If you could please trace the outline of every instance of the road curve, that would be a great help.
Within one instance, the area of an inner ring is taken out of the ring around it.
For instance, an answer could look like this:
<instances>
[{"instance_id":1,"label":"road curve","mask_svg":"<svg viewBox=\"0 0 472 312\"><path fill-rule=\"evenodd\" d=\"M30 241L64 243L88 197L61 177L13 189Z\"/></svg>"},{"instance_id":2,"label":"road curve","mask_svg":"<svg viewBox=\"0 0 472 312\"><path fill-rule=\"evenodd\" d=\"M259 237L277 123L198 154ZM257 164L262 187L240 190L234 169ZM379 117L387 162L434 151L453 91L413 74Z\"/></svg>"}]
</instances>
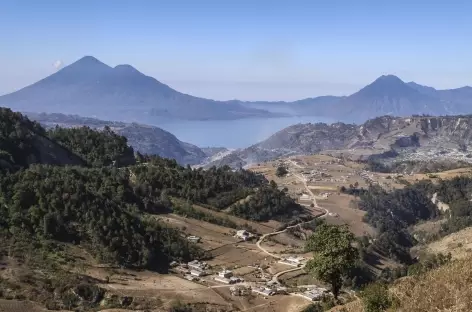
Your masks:
<instances>
[{"instance_id":1,"label":"road curve","mask_svg":"<svg viewBox=\"0 0 472 312\"><path fill-rule=\"evenodd\" d=\"M287 231L288 229L293 228L305 223L311 222L312 220L308 221L304 221L291 226L286 227L284 230L272 232L273 233L267 233L261 236L257 242L256 241L256 246L263 252L268 255L277 259L282 259L283 257L279 255L274 254L268 251L263 247L261 245L265 238L271 236L283 233ZM294 174L294 176L300 180L303 184L306 190L310 196L314 207L320 209L324 210L323 214L316 217L317 218L322 218L326 217L330 212L325 208L318 206L316 199L313 193L309 188L307 184L305 179L300 175ZM305 265L290 269L276 273L271 280L279 284L281 283L278 279L280 276L286 273L303 269Z\"/></svg>"}]
</instances>

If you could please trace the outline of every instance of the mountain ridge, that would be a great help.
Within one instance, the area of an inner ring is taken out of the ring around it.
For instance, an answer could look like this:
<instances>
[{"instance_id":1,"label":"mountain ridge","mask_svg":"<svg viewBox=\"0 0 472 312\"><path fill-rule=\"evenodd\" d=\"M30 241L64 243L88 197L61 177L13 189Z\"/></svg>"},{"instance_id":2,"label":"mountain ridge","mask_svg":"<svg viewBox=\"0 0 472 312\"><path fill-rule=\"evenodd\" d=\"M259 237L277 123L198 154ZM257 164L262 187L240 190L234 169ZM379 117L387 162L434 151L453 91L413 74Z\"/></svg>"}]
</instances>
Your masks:
<instances>
[{"instance_id":1,"label":"mountain ridge","mask_svg":"<svg viewBox=\"0 0 472 312\"><path fill-rule=\"evenodd\" d=\"M420 160L449 158L472 163L470 151L472 148L472 115L462 116L421 116L395 117L386 115L369 120L359 125L340 122L330 124L322 123L293 125L277 132L265 140L247 148L234 151L216 162L210 163L206 167L214 165L220 166L227 165L234 167L247 166L274 159L294 155L307 155L321 153L335 154L359 160L365 160L381 158L391 161L395 159L411 160L416 159Z\"/></svg>"},{"instance_id":2,"label":"mountain ridge","mask_svg":"<svg viewBox=\"0 0 472 312\"><path fill-rule=\"evenodd\" d=\"M86 56L61 69L55 73L17 91L0 97L0 105L12 108L17 111L27 111L53 113L58 112L118 120L131 119L141 121L146 117L156 117L195 120L218 119L234 119L258 117L279 117L284 115L247 107L235 102L226 102L200 98L179 92L155 79L140 72L130 65L120 65L111 67L91 56Z\"/></svg>"},{"instance_id":3,"label":"mountain ridge","mask_svg":"<svg viewBox=\"0 0 472 312\"><path fill-rule=\"evenodd\" d=\"M135 150L143 154L156 155L166 158L174 159L179 163L185 165L193 165L201 163L213 155L211 149L202 149L190 143L181 141L173 134L158 127L144 124L109 121L75 115L67 115L58 113L50 114L43 113L39 114L35 113L25 113L30 118L38 122L48 129L57 126L69 128L75 128L85 126L95 129L102 129L108 125L114 132L127 138L129 143ZM222 148L214 150L214 154L220 152Z\"/></svg>"},{"instance_id":4,"label":"mountain ridge","mask_svg":"<svg viewBox=\"0 0 472 312\"><path fill-rule=\"evenodd\" d=\"M125 64L112 67L91 56L85 56L55 73L17 91L0 97L0 106L5 106L17 111L75 114L103 119L145 123L158 118L189 120L229 120L249 118L261 118L302 116L306 115L311 116L329 117L344 122L363 122L368 119L388 114L394 116L408 116L414 114L427 114L436 115L472 113L470 106L472 102L472 87L467 86L455 89L439 90L412 82L406 83L395 75L383 75L360 90L347 96L334 96L326 95L293 101L243 101L237 100L219 101L197 97L177 91L156 79L142 73L132 66Z\"/></svg>"}]
</instances>

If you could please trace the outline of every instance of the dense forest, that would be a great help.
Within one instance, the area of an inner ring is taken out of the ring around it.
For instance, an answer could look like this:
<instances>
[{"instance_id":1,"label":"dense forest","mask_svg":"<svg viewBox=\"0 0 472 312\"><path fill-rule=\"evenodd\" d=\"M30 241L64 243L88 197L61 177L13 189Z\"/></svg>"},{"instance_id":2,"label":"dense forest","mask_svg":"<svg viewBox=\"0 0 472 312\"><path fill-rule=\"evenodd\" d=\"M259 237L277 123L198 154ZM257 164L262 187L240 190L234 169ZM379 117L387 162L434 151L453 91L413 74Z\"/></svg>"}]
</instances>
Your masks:
<instances>
[{"instance_id":1,"label":"dense forest","mask_svg":"<svg viewBox=\"0 0 472 312\"><path fill-rule=\"evenodd\" d=\"M449 209L446 214L448 218L446 222L442 226L440 234L442 236L458 231L467 227L472 226L472 204L471 200L472 196L472 177L468 176L461 176L448 181L440 181L437 188L438 198L449 205Z\"/></svg>"},{"instance_id":2,"label":"dense forest","mask_svg":"<svg viewBox=\"0 0 472 312\"><path fill-rule=\"evenodd\" d=\"M85 127L66 129L57 127L47 132L38 124L19 114L3 108L0 112L0 154L1 168L7 168L0 175L0 223L2 240L17 237L29 237L33 240L66 242L81 245L102 261L116 264L154 269L165 269L171 260L187 260L204 257L204 252L197 246L188 242L178 229L166 227L154 219L154 214L173 212L194 218L235 228L236 224L227 219L215 217L192 208L191 203L198 203L209 208L219 210L234 206L233 213L246 219L263 220L288 218L302 209L273 183L269 183L263 176L246 170L232 170L228 167L212 168L205 170L179 166L176 161L154 156L135 154L127 144L126 138L113 133L110 128L98 131ZM60 163L53 161L42 163L41 153L53 159L58 150L81 161ZM176 198L189 204L173 206L171 198ZM234 204L246 200L243 204Z\"/></svg>"},{"instance_id":3,"label":"dense forest","mask_svg":"<svg viewBox=\"0 0 472 312\"><path fill-rule=\"evenodd\" d=\"M107 126L101 131L94 130L88 127L72 128L63 128L56 126L55 128L48 130L47 135L54 140L86 160L89 165L97 167L108 166L114 164L118 166L125 165L129 165L134 163L134 153L132 148L127 145L127 138L116 134Z\"/></svg>"},{"instance_id":4,"label":"dense forest","mask_svg":"<svg viewBox=\"0 0 472 312\"><path fill-rule=\"evenodd\" d=\"M276 184L272 181L269 186L260 187L255 194L251 195L248 199L234 205L231 210L233 214L256 221L265 221L272 219L283 221L287 220L302 213L302 207L286 194L285 190L279 190Z\"/></svg>"},{"instance_id":5,"label":"dense forest","mask_svg":"<svg viewBox=\"0 0 472 312\"><path fill-rule=\"evenodd\" d=\"M409 227L421 221L434 219L443 215L446 219L438 236L443 236L472 225L472 202L470 201L472 193L472 177L462 176L447 180L438 179L436 183L429 181L421 181L390 192L384 190L377 186L372 186L367 190L360 192L355 192L349 189L345 189L345 193L354 193L360 197L359 208L366 211L365 220L379 231L379 235L375 239L372 247L386 256L404 263L411 263L412 261L408 250L417 243L409 231ZM437 193L438 199L448 204L450 208L445 212L440 212L431 199L434 193ZM440 238L435 235L435 239Z\"/></svg>"},{"instance_id":6,"label":"dense forest","mask_svg":"<svg viewBox=\"0 0 472 312\"><path fill-rule=\"evenodd\" d=\"M192 258L202 256L202 252L195 246L187 242L178 231L142 217L138 213L145 203L134 192L126 170L112 169L94 169L74 167L59 167L35 165L16 173L2 176L0 182L0 203L2 228L8 229L10 234L14 235L18 232L25 232L36 238L59 240L82 245L103 261L125 265L160 269L173 259L188 260Z\"/></svg>"},{"instance_id":7,"label":"dense forest","mask_svg":"<svg viewBox=\"0 0 472 312\"><path fill-rule=\"evenodd\" d=\"M368 192L361 193L359 207L367 212L365 216L365 220L379 231L379 235L375 239L373 246L377 251L386 256L395 260L405 263L411 263L412 260L409 253L409 249L415 244L415 240L408 231L408 227L422 220L426 220L434 218L438 216L439 212L436 206L431 202L431 194L433 186L431 182L419 182L419 183L407 186L402 189L398 189L391 192L387 192L378 186L371 186Z\"/></svg>"},{"instance_id":8,"label":"dense forest","mask_svg":"<svg viewBox=\"0 0 472 312\"><path fill-rule=\"evenodd\" d=\"M285 220L302 212L303 208L292 200L284 190L279 190L274 182L268 183L263 176L247 170L241 170L233 171L230 167L211 168L207 170L200 169L196 170L178 165L175 161L152 156L144 165L132 167L132 171L140 185L139 194L143 196L150 193L154 197L161 197L161 192L165 191L166 196L173 196L185 199L191 202L203 204L213 209L221 210L230 207L233 214L250 220L265 221L272 219Z\"/></svg>"},{"instance_id":9,"label":"dense forest","mask_svg":"<svg viewBox=\"0 0 472 312\"><path fill-rule=\"evenodd\" d=\"M32 161L31 157L37 155L38 153L37 149L35 148L34 139L36 135L44 135L45 131L38 123L31 121L27 118L19 113L13 112L9 109L4 108L0 108L0 168L9 169L16 169L27 166Z\"/></svg>"}]
</instances>

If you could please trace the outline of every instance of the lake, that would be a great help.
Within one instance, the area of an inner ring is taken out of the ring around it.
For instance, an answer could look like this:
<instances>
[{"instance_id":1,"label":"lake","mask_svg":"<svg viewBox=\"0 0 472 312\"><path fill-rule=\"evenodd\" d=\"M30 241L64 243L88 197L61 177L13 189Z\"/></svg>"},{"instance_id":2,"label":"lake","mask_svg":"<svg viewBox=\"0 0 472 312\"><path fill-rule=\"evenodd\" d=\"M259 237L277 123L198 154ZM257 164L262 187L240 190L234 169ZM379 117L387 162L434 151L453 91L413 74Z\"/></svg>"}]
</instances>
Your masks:
<instances>
[{"instance_id":1,"label":"lake","mask_svg":"<svg viewBox=\"0 0 472 312\"><path fill-rule=\"evenodd\" d=\"M260 119L256 118L235 120L192 121L175 121L163 120L156 122L154 120L153 125L157 126L174 134L179 140L193 144L202 147L211 147L244 148L261 141L267 138L276 132L291 125L302 123L313 123L320 122L331 123L335 121L329 119L313 116L306 117L294 117L278 118Z\"/></svg>"}]
</instances>

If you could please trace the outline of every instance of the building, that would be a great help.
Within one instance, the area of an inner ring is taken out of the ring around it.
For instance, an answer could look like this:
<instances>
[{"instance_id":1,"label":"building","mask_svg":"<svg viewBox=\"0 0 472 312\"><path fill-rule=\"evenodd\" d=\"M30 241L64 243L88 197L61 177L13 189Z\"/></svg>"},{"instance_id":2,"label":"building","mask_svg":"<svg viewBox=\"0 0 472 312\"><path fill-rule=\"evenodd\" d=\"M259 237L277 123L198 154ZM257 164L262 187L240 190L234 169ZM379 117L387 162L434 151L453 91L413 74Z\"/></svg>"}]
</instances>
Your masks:
<instances>
[{"instance_id":1,"label":"building","mask_svg":"<svg viewBox=\"0 0 472 312\"><path fill-rule=\"evenodd\" d=\"M234 276L227 278L228 277L223 277L218 275L214 278L216 282L217 281L226 284L234 284L238 283L242 281L241 278L237 277L232 277Z\"/></svg>"},{"instance_id":2,"label":"building","mask_svg":"<svg viewBox=\"0 0 472 312\"><path fill-rule=\"evenodd\" d=\"M299 296L311 301L320 300L324 296L327 291L325 288L322 288L321 287L317 288L311 289L299 294Z\"/></svg>"},{"instance_id":3,"label":"building","mask_svg":"<svg viewBox=\"0 0 472 312\"><path fill-rule=\"evenodd\" d=\"M196 243L200 242L201 238L200 237L191 235L192 236L188 236L187 239L188 240L192 242Z\"/></svg>"},{"instance_id":4,"label":"building","mask_svg":"<svg viewBox=\"0 0 472 312\"><path fill-rule=\"evenodd\" d=\"M232 276L233 277L228 278L230 279L230 284L233 284L241 282L242 280L241 278Z\"/></svg>"},{"instance_id":5,"label":"building","mask_svg":"<svg viewBox=\"0 0 472 312\"><path fill-rule=\"evenodd\" d=\"M231 288L230 286L230 291L231 295L236 296L245 296L249 295L251 290L249 287L241 286L232 286Z\"/></svg>"},{"instance_id":6,"label":"building","mask_svg":"<svg viewBox=\"0 0 472 312\"><path fill-rule=\"evenodd\" d=\"M198 279L199 278L195 276L190 274L188 274L184 276L184 278L190 281L197 281Z\"/></svg>"},{"instance_id":7,"label":"building","mask_svg":"<svg viewBox=\"0 0 472 312\"><path fill-rule=\"evenodd\" d=\"M279 263L288 265L297 267L301 265L304 259L305 258L300 257L287 257L289 258L284 258L278 261Z\"/></svg>"},{"instance_id":8,"label":"building","mask_svg":"<svg viewBox=\"0 0 472 312\"><path fill-rule=\"evenodd\" d=\"M311 197L307 194L303 194L300 196L300 200L311 200Z\"/></svg>"},{"instance_id":9,"label":"building","mask_svg":"<svg viewBox=\"0 0 472 312\"><path fill-rule=\"evenodd\" d=\"M191 270L190 273L192 276L200 277L205 275L205 272L196 270Z\"/></svg>"},{"instance_id":10,"label":"building","mask_svg":"<svg viewBox=\"0 0 472 312\"><path fill-rule=\"evenodd\" d=\"M216 281L226 284L230 284L231 282L232 281L228 278L217 276L215 277L215 281Z\"/></svg>"},{"instance_id":11,"label":"building","mask_svg":"<svg viewBox=\"0 0 472 312\"><path fill-rule=\"evenodd\" d=\"M261 288L256 288L252 289L252 291L258 294L265 296L265 297L274 295L275 293L272 289L263 287Z\"/></svg>"},{"instance_id":12,"label":"building","mask_svg":"<svg viewBox=\"0 0 472 312\"><path fill-rule=\"evenodd\" d=\"M320 291L315 290L311 290L300 294L302 297L311 301L313 301L321 299L323 297L324 293Z\"/></svg>"},{"instance_id":13,"label":"building","mask_svg":"<svg viewBox=\"0 0 472 312\"><path fill-rule=\"evenodd\" d=\"M218 274L219 277L228 278L232 277L233 274L232 271L224 269L225 270L220 271Z\"/></svg>"},{"instance_id":14,"label":"building","mask_svg":"<svg viewBox=\"0 0 472 312\"><path fill-rule=\"evenodd\" d=\"M179 266L175 268L175 272L176 271L183 274L189 274L190 272L187 268L180 266Z\"/></svg>"},{"instance_id":15,"label":"building","mask_svg":"<svg viewBox=\"0 0 472 312\"><path fill-rule=\"evenodd\" d=\"M245 230L238 230L236 233L235 237L236 237L245 241L246 241L254 237L254 234L251 233Z\"/></svg>"},{"instance_id":16,"label":"building","mask_svg":"<svg viewBox=\"0 0 472 312\"><path fill-rule=\"evenodd\" d=\"M187 264L189 268L195 270L202 271L208 267L208 265L206 263L198 261L199 260L193 260Z\"/></svg>"}]
</instances>

